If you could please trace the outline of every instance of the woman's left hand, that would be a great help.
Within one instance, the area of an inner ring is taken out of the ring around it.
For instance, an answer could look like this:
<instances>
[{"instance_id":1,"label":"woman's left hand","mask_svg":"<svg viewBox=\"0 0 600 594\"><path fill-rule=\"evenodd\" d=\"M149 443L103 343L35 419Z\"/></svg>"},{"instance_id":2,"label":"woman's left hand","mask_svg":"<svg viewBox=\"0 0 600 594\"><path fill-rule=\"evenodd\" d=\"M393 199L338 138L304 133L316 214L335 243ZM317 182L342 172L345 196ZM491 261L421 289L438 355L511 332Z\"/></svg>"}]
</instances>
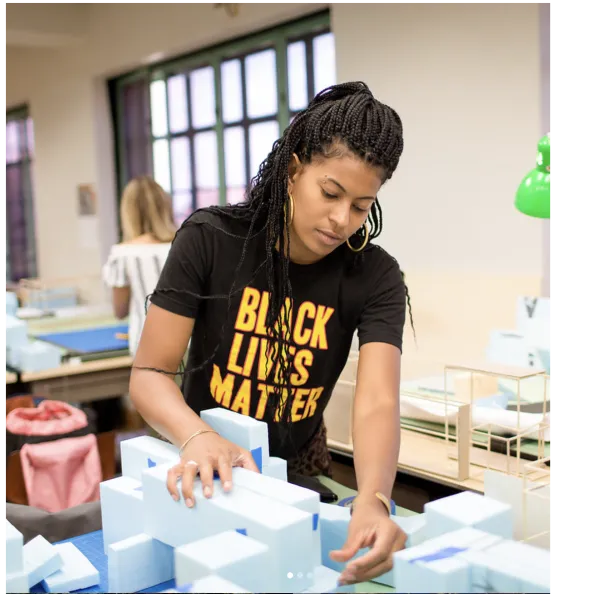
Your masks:
<instances>
[{"instance_id":1,"label":"woman's left hand","mask_svg":"<svg viewBox=\"0 0 600 594\"><path fill-rule=\"evenodd\" d=\"M330 556L333 561L345 563L351 560L361 548L370 547L371 550L359 558L348 563L341 575L339 580L340 586L368 581L389 571L393 568L393 553L405 548L407 537L400 527L390 518L382 502L376 498L361 500L357 497L354 503L354 507L345 544L340 550L331 552Z\"/></svg>"}]
</instances>

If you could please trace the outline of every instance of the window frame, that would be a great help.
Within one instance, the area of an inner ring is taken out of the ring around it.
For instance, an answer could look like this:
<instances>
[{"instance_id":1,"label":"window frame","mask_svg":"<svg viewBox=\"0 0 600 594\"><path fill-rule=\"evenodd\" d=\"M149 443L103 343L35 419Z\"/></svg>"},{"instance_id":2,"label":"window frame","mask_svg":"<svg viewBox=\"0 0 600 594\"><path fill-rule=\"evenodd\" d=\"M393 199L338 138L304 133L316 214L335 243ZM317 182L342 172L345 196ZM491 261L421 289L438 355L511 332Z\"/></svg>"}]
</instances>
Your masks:
<instances>
[{"instance_id":1,"label":"window frame","mask_svg":"<svg viewBox=\"0 0 600 594\"><path fill-rule=\"evenodd\" d=\"M38 271L35 221L33 198L33 191L32 170L35 153L35 140L30 147L27 126L28 120L32 119L28 104L23 104L6 109L6 121L7 127L10 122L18 122L21 128L19 132L19 157L17 161L6 164L8 174L9 169L18 169L21 177L23 207L23 213L27 253L26 258L26 275L22 278L36 278ZM7 282L19 282L13 275L11 263L11 244L9 230L7 226L6 241L6 276ZM8 192L6 198L8 210ZM8 211L7 213L7 225L8 223Z\"/></svg>"},{"instance_id":2,"label":"window frame","mask_svg":"<svg viewBox=\"0 0 600 594\"><path fill-rule=\"evenodd\" d=\"M127 167L124 118L124 87L132 82L144 79L147 83L148 100L150 101L150 84L160 79L165 82L167 121L167 136L155 137L152 131L152 112L146 124L149 131L150 145L148 149L151 154L154 141L163 138L168 140L170 157L170 143L173 138L184 137L189 138L192 208L197 209L197 187L194 147L194 137L197 133L215 130L217 146L219 205L226 204L225 146L224 135L226 127L242 126L244 131L246 179L257 173L250 170L249 129L251 124L274 120L278 122L280 136L297 112L290 112L289 107L287 64L287 48L290 43L302 40L310 42L317 36L331 32L330 21L330 11L326 9L295 20L208 47L189 54L144 67L108 82L112 87L114 111L113 115L116 145L118 194L117 203L129 178ZM276 61L277 113L265 117L247 119L247 99L243 82L245 57L269 48L274 48ZM212 67L214 73L216 125L194 129L192 117L190 73L204 67ZM221 64L225 61L238 58L242 62L243 119L234 123L224 123L222 114L221 77ZM186 86L188 127L184 132L170 133L168 95L168 78L185 74ZM314 74L312 60L307 68L309 99L314 93ZM307 43L307 63L312 52L312 43ZM171 189L173 194L173 168L170 167ZM154 170L153 156L149 159Z\"/></svg>"}]
</instances>

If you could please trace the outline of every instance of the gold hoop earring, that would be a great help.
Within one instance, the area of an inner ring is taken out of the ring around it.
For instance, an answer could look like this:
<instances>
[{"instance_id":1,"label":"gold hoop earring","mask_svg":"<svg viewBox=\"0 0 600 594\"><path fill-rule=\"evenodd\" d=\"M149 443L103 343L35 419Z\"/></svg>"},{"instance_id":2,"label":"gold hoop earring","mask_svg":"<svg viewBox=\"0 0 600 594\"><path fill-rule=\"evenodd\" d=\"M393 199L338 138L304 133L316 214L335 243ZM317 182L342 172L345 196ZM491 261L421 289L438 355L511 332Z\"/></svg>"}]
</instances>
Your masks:
<instances>
[{"instance_id":1,"label":"gold hoop earring","mask_svg":"<svg viewBox=\"0 0 600 594\"><path fill-rule=\"evenodd\" d=\"M368 242L370 233L369 228L366 222L363 225L365 229L365 236L364 240L362 244L359 248L354 248L350 243L349 238L346 242L348 246L353 252L357 253L362 251L366 246Z\"/></svg>"},{"instance_id":2,"label":"gold hoop earring","mask_svg":"<svg viewBox=\"0 0 600 594\"><path fill-rule=\"evenodd\" d=\"M290 191L288 193L289 198L289 202L290 208L289 206L290 214L289 219L288 221L287 208L287 204L284 208L285 215L287 226L291 225L294 217L294 207L295 209L293 196Z\"/></svg>"}]
</instances>

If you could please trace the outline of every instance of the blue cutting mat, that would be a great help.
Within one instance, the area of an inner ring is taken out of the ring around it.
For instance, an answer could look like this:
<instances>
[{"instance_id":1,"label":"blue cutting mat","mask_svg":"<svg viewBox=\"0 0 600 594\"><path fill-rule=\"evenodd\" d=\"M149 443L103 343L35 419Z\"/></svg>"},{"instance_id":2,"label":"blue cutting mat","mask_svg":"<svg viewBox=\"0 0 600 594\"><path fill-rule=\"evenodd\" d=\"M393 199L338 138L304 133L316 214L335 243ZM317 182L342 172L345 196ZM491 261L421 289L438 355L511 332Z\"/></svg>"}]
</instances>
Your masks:
<instances>
[{"instance_id":1,"label":"blue cutting mat","mask_svg":"<svg viewBox=\"0 0 600 594\"><path fill-rule=\"evenodd\" d=\"M99 572L100 580L100 584L96 586L84 589L76 590L74 592L83 592L108 593L108 559L104 552L103 538L102 531L100 530L66 540L61 542L72 542L89 560ZM146 593L160 592L175 587L175 580L171 580L142 591ZM40 582L31 588L30 592L45 592Z\"/></svg>"},{"instance_id":2,"label":"blue cutting mat","mask_svg":"<svg viewBox=\"0 0 600 594\"><path fill-rule=\"evenodd\" d=\"M113 326L39 335L35 338L49 342L75 353L85 354L106 351L113 351L128 348L128 339L117 338L117 334L127 334L129 329L128 325L116 325Z\"/></svg>"}]
</instances>

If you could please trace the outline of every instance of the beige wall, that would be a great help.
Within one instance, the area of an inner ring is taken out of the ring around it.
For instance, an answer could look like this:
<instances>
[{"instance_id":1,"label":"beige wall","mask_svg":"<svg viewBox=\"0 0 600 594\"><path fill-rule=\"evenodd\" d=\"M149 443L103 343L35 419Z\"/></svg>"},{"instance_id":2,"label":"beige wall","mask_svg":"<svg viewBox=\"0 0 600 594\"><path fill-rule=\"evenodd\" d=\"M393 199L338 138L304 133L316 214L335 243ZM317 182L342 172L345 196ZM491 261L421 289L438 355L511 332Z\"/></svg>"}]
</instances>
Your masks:
<instances>
[{"instance_id":1,"label":"beige wall","mask_svg":"<svg viewBox=\"0 0 600 594\"><path fill-rule=\"evenodd\" d=\"M513 327L517 295L539 294L543 273L542 222L518 214L512 204L518 182L534 164L542 114L539 11L537 4L332 4L331 11L336 43L338 80L365 80L380 99L396 107L405 125L405 151L396 174L383 191L384 231L380 241L399 261L406 273L414 310L419 350L415 348L407 325L405 374L430 370L422 362L481 355L491 328ZM60 32L79 32L79 39L55 50L7 46L7 105L29 102L36 129L35 193L39 266L43 276L69 276L97 270L116 236L113 153L104 78L136 67L154 54L173 55L255 30L317 9L320 5L282 4L242 5L239 17L231 19L208 4L165 5L97 4ZM93 182L99 191L101 235L97 248L81 249L76 231L76 184Z\"/></svg>"}]
</instances>

